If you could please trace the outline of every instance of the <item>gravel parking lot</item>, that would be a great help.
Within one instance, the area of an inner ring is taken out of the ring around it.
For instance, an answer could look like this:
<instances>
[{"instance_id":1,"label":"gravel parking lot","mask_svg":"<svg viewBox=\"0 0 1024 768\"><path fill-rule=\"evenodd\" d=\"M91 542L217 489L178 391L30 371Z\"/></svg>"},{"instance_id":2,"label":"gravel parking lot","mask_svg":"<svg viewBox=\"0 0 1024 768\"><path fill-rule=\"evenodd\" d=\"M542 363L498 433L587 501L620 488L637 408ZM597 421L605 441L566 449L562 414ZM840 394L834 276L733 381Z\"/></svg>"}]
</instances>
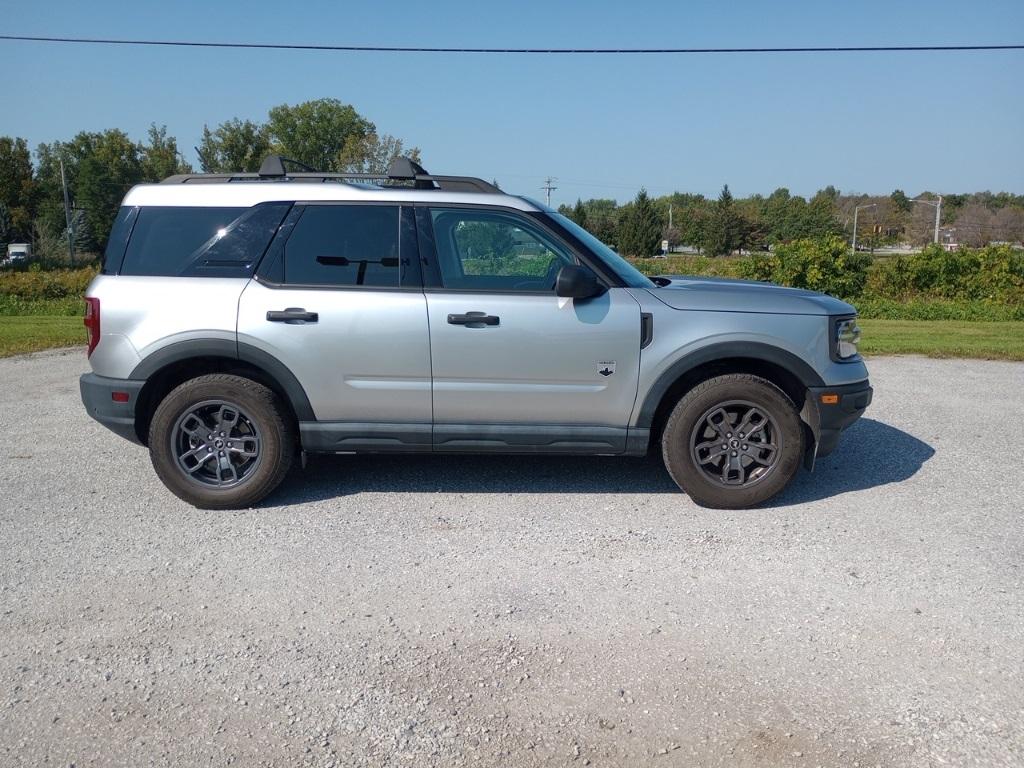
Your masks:
<instances>
[{"instance_id":1,"label":"gravel parking lot","mask_svg":"<svg viewBox=\"0 0 1024 768\"><path fill-rule=\"evenodd\" d=\"M1010 766L1024 764L1024 474L1024 364L896 358L870 361L876 403L835 452L768 509L730 513L700 509L676 491L657 460L506 457L315 457L259 509L232 513L195 511L159 485L145 453L89 420L78 402L77 375L87 368L82 350L0 360L0 761L1 765L318 765Z\"/></svg>"}]
</instances>

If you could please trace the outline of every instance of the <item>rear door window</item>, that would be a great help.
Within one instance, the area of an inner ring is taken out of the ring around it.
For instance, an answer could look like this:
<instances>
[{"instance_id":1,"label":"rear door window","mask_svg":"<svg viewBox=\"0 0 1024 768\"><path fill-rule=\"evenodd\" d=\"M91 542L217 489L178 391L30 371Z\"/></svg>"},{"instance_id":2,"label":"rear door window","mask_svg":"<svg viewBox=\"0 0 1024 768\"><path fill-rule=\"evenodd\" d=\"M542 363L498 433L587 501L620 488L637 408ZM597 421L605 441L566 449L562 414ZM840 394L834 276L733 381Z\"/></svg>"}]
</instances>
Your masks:
<instances>
[{"instance_id":1,"label":"rear door window","mask_svg":"<svg viewBox=\"0 0 1024 768\"><path fill-rule=\"evenodd\" d=\"M288 284L345 287L399 288L401 281L401 262L399 248L399 206L381 205L328 204L306 206L284 246L284 282Z\"/></svg>"}]
</instances>

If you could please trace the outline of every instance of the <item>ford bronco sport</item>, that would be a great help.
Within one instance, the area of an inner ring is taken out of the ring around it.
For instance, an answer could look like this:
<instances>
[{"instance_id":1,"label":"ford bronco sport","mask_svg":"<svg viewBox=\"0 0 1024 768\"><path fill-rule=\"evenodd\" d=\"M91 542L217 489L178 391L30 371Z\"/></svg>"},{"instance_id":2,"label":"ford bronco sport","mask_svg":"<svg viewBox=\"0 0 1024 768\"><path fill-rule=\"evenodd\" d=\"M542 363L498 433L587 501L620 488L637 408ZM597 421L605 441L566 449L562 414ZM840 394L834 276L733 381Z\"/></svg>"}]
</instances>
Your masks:
<instances>
[{"instance_id":1,"label":"ford bronco sport","mask_svg":"<svg viewBox=\"0 0 1024 768\"><path fill-rule=\"evenodd\" d=\"M584 229L539 203L507 194L479 178L431 175L402 157L382 176L289 171L284 159L272 155L257 174L177 176L130 189L116 218L101 271L87 291L85 320L92 373L81 376L81 396L90 415L123 437L148 447L155 471L172 493L200 508L236 508L254 505L280 485L298 452L480 452L642 455L659 448L670 475L697 504L730 509L758 505L783 490L798 470L833 450L841 431L860 417L872 398L853 307L826 295L754 282L673 276L647 278Z\"/></svg>"}]
</instances>

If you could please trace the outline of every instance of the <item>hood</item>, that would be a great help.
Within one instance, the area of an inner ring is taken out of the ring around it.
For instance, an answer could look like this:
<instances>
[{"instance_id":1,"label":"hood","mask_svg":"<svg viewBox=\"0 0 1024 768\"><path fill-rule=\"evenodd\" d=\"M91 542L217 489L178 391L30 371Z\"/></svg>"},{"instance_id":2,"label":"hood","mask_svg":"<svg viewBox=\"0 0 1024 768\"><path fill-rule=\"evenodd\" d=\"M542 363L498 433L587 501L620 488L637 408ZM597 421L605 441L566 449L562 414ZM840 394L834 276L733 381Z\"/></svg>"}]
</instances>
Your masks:
<instances>
[{"instance_id":1,"label":"hood","mask_svg":"<svg viewBox=\"0 0 1024 768\"><path fill-rule=\"evenodd\" d=\"M784 287L770 283L727 278L665 275L655 279L669 281L667 285L647 289L654 296L670 307L681 310L744 312L759 313L817 315L833 315L854 314L856 310L850 305L831 296L808 290Z\"/></svg>"}]
</instances>

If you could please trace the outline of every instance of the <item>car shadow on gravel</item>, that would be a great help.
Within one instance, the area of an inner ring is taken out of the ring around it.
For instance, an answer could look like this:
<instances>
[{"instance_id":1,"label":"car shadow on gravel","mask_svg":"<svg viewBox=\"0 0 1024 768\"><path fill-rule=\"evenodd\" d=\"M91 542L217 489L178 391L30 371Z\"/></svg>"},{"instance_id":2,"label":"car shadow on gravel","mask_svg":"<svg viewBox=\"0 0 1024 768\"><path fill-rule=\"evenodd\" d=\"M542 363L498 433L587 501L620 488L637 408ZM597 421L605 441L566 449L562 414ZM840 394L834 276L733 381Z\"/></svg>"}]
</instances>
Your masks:
<instances>
[{"instance_id":1,"label":"car shadow on gravel","mask_svg":"<svg viewBox=\"0 0 1024 768\"><path fill-rule=\"evenodd\" d=\"M273 506L318 501L358 493L593 493L680 493L662 465L659 453L642 458L511 455L418 455L414 454L310 455L307 468L294 470L284 484L259 506ZM787 506L900 481L912 476L934 452L930 446L898 429L870 419L863 419L845 432L834 454L819 462L813 474L801 471L789 489L767 506Z\"/></svg>"},{"instance_id":2,"label":"car shadow on gravel","mask_svg":"<svg viewBox=\"0 0 1024 768\"><path fill-rule=\"evenodd\" d=\"M767 507L779 507L816 501L849 492L869 489L906 480L916 474L935 452L931 446L919 439L899 429L872 419L862 418L842 433L838 446L833 453L817 462L813 473L801 471L785 492L763 505Z\"/></svg>"},{"instance_id":3,"label":"car shadow on gravel","mask_svg":"<svg viewBox=\"0 0 1024 768\"><path fill-rule=\"evenodd\" d=\"M679 493L678 489L669 477L658 456L639 458L573 456L365 454L361 455L310 455L306 469L293 471L279 489L259 506L272 506L322 500L357 493L532 493L536 494L595 493Z\"/></svg>"}]
</instances>

